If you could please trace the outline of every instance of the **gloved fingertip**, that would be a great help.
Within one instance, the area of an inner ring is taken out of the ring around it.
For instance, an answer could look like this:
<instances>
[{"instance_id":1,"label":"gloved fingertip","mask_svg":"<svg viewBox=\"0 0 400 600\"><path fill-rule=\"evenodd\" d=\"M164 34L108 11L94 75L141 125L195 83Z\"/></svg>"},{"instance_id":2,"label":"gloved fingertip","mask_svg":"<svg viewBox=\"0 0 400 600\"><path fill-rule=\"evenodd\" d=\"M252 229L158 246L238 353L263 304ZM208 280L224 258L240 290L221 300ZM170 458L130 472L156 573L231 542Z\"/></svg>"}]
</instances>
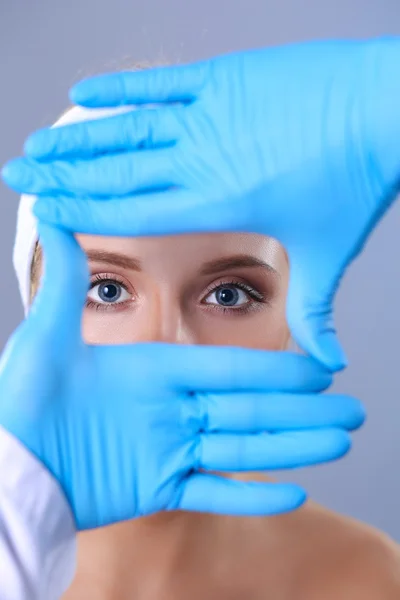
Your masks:
<instances>
[{"instance_id":1,"label":"gloved fingertip","mask_svg":"<svg viewBox=\"0 0 400 600\"><path fill-rule=\"evenodd\" d=\"M293 484L287 484L287 492L289 500L289 510L295 510L299 508L306 502L308 497L306 491L301 487L297 485Z\"/></svg>"},{"instance_id":2,"label":"gloved fingertip","mask_svg":"<svg viewBox=\"0 0 400 600\"><path fill-rule=\"evenodd\" d=\"M89 80L83 80L72 86L69 92L69 98L72 104L79 105L87 107L96 107L95 97L92 92L92 87Z\"/></svg>"},{"instance_id":3,"label":"gloved fingertip","mask_svg":"<svg viewBox=\"0 0 400 600\"><path fill-rule=\"evenodd\" d=\"M80 104L81 96L81 94L80 90L81 84L79 83L77 84L76 84L70 89L68 94L70 102L73 104Z\"/></svg>"},{"instance_id":4,"label":"gloved fingertip","mask_svg":"<svg viewBox=\"0 0 400 600\"><path fill-rule=\"evenodd\" d=\"M348 360L344 351L338 340L337 336L334 332L328 331L330 332L325 332L318 337L317 342L317 348L314 357L326 367L333 372L337 372L342 370L348 366Z\"/></svg>"},{"instance_id":5,"label":"gloved fingertip","mask_svg":"<svg viewBox=\"0 0 400 600\"><path fill-rule=\"evenodd\" d=\"M8 161L1 169L1 176L3 180L7 185L9 179L11 175L12 178L12 167L10 167L10 165L12 161Z\"/></svg>"},{"instance_id":6,"label":"gloved fingertip","mask_svg":"<svg viewBox=\"0 0 400 600\"><path fill-rule=\"evenodd\" d=\"M29 170L25 169L23 164L24 159L18 158L10 161L6 163L3 167L1 171L1 176L4 182L11 188L18 192L22 192L25 185L30 185L31 179Z\"/></svg>"},{"instance_id":7,"label":"gloved fingertip","mask_svg":"<svg viewBox=\"0 0 400 600\"><path fill-rule=\"evenodd\" d=\"M366 423L367 417L367 412L366 408L361 401L357 400L355 403L355 409L353 415L352 423L348 426L350 431L354 431L358 429Z\"/></svg>"},{"instance_id":8,"label":"gloved fingertip","mask_svg":"<svg viewBox=\"0 0 400 600\"><path fill-rule=\"evenodd\" d=\"M42 158L48 154L46 147L44 143L45 139L42 131L36 131L28 137L24 144L24 153L28 156L35 159Z\"/></svg>"}]
</instances>

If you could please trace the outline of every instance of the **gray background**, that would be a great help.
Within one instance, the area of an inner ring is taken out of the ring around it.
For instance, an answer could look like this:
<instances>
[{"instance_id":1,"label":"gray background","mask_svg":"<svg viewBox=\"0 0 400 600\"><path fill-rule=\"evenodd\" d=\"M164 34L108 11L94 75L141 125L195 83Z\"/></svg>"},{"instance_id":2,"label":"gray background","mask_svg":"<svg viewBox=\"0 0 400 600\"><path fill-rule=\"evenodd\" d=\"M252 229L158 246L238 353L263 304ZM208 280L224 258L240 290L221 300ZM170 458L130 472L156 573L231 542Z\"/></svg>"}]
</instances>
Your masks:
<instances>
[{"instance_id":1,"label":"gray background","mask_svg":"<svg viewBox=\"0 0 400 600\"><path fill-rule=\"evenodd\" d=\"M67 105L67 91L70 85L82 76L112 68L128 56L133 60L156 60L163 56L171 61L189 61L222 52L304 39L331 37L360 37L400 33L400 0L228 0L34 0L0 0L0 164L20 153L24 139L33 129L50 123ZM349 369L336 380L335 389L359 396L366 404L370 418L362 431L356 434L354 448L347 458L335 464L296 472L290 476L305 485L315 499L338 511L355 516L384 530L400 542L400 520L397 509L400 499L400 476L398 465L400 454L399 357L400 321L398 314L400 270L396 258L399 252L400 208L399 203L388 215L374 234L363 255L350 270L339 293L336 312L337 324L350 361ZM0 184L1 255L2 259L0 329L0 349L22 316L11 260L17 202L17 196Z\"/></svg>"}]
</instances>

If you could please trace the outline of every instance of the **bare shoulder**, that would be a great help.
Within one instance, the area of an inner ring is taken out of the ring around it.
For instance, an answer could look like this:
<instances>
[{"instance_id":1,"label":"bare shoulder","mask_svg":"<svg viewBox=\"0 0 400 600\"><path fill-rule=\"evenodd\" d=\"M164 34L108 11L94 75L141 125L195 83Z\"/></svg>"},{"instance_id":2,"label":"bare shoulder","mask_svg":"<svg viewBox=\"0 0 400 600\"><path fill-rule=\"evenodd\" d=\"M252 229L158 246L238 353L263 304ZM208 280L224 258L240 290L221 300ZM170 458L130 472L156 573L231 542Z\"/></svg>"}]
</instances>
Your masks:
<instances>
[{"instance_id":1,"label":"bare shoulder","mask_svg":"<svg viewBox=\"0 0 400 600\"><path fill-rule=\"evenodd\" d=\"M384 600L400 600L400 548L396 543L383 533L373 530L368 530L359 540L355 540L352 546L352 556L348 555L350 567L347 580L346 597L353 600Z\"/></svg>"},{"instance_id":2,"label":"bare shoulder","mask_svg":"<svg viewBox=\"0 0 400 600\"><path fill-rule=\"evenodd\" d=\"M332 563L325 573L326 577L325 582L321 582L324 592L319 596L327 600L389 600L400 600L400 546L386 534L374 528L353 519L330 513L332 521L332 526L337 530L327 535L327 540L332 542L330 557Z\"/></svg>"}]
</instances>

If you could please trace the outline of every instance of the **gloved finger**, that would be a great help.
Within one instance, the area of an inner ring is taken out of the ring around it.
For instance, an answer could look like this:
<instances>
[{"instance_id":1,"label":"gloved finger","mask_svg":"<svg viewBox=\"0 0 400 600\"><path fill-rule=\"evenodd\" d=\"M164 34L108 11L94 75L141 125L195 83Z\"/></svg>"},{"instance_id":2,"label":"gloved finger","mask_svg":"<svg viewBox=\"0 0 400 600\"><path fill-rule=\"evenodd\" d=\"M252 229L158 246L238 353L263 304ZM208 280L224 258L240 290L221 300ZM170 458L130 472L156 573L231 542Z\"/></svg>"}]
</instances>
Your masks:
<instances>
[{"instance_id":1,"label":"gloved finger","mask_svg":"<svg viewBox=\"0 0 400 600\"><path fill-rule=\"evenodd\" d=\"M335 272L336 261L333 256L329 261L324 252L319 253L315 247L312 251L312 257L309 261L304 253L290 256L290 277L286 308L288 324L293 337L302 349L333 371L342 370L347 364L347 359L339 342L333 322L333 301L340 272Z\"/></svg>"},{"instance_id":2,"label":"gloved finger","mask_svg":"<svg viewBox=\"0 0 400 600\"><path fill-rule=\"evenodd\" d=\"M160 354L165 352L168 359L163 362L168 368L166 376L175 388L190 392L231 392L235 393L243 391L270 392L318 392L327 388L332 382L332 375L311 358L293 353L258 350L235 347L207 346L166 345L160 348ZM160 355L160 367L162 371L163 360Z\"/></svg>"},{"instance_id":3,"label":"gloved finger","mask_svg":"<svg viewBox=\"0 0 400 600\"><path fill-rule=\"evenodd\" d=\"M241 516L269 516L294 510L300 507L306 500L306 494L303 489L296 485L237 481L208 474L197 473L190 476L183 484L183 492L177 508L184 510Z\"/></svg>"},{"instance_id":4,"label":"gloved finger","mask_svg":"<svg viewBox=\"0 0 400 600\"><path fill-rule=\"evenodd\" d=\"M129 374L138 354L143 365L148 355L148 365L157 364L159 381L184 395L184 402L187 403L187 394L194 395L203 392L232 392L232 403L234 403L236 394L243 392L277 392L308 393L324 391L332 382L332 375L312 358L288 352L267 351L234 347L182 345L158 343L139 343L134 345L110 346L101 346L101 355L113 365L116 360L120 370ZM190 411L190 403L185 407Z\"/></svg>"},{"instance_id":5,"label":"gloved finger","mask_svg":"<svg viewBox=\"0 0 400 600\"><path fill-rule=\"evenodd\" d=\"M143 194L143 195L107 198L107 202L100 202L96 199L78 198L61 195L51 196L40 196L35 204L34 211L37 217L48 223L55 224L78 233L121 236L168 235L209 231L225 231L244 230L239 227L240 218L238 211L229 210L229 203L218 202L212 210L208 210L205 199L184 189L174 187L164 192Z\"/></svg>"},{"instance_id":6,"label":"gloved finger","mask_svg":"<svg viewBox=\"0 0 400 600\"><path fill-rule=\"evenodd\" d=\"M251 435L205 434L201 435L197 451L197 461L195 468L208 470L225 471L248 471L286 469L298 468L323 463L338 459L348 452L351 446L351 440L349 434L342 429L330 428L279 433L262 433Z\"/></svg>"},{"instance_id":7,"label":"gloved finger","mask_svg":"<svg viewBox=\"0 0 400 600\"><path fill-rule=\"evenodd\" d=\"M70 98L72 103L90 108L99 107L111 107L129 104L138 104L164 102L191 102L196 98L205 82L205 78L207 71L207 62L200 62L192 65L188 65L160 67L138 71L119 72L101 75L84 80L74 85L70 91Z\"/></svg>"},{"instance_id":8,"label":"gloved finger","mask_svg":"<svg viewBox=\"0 0 400 600\"><path fill-rule=\"evenodd\" d=\"M48 335L54 336L58 341L53 351L60 353L69 340L81 339L81 325L82 313L87 294L89 279L88 269L86 257L72 234L39 222L38 231L39 238L44 254L44 269L39 290L31 308L28 319L29 325L33 324Z\"/></svg>"},{"instance_id":9,"label":"gloved finger","mask_svg":"<svg viewBox=\"0 0 400 600\"><path fill-rule=\"evenodd\" d=\"M149 152L128 153L120 155L104 155L89 161L73 160L67 162L59 161L48 163L38 162L30 158L18 158L8 163L4 168L2 174L4 180L10 187L20 193L35 194L47 194L90 195L101 198L117 195L121 196L142 191L165 188L180 184L174 180L173 165L173 149L160 149Z\"/></svg>"},{"instance_id":10,"label":"gloved finger","mask_svg":"<svg viewBox=\"0 0 400 600\"><path fill-rule=\"evenodd\" d=\"M161 109L149 109L133 110L126 113L91 121L84 121L60 127L43 129L35 132L27 139L24 148L26 156L36 159L57 159L76 156L82 159L106 152L121 152L158 147L173 143L179 138L181 132L180 123L180 113L184 110L182 106L172 106Z\"/></svg>"},{"instance_id":11,"label":"gloved finger","mask_svg":"<svg viewBox=\"0 0 400 600\"><path fill-rule=\"evenodd\" d=\"M264 431L273 432L318 428L334 427L353 431L361 426L365 419L365 409L359 400L346 395L275 393L255 393L229 394L197 393L187 401L196 405L201 415L199 422L205 424L204 429L208 432L226 431L247 433Z\"/></svg>"}]
</instances>

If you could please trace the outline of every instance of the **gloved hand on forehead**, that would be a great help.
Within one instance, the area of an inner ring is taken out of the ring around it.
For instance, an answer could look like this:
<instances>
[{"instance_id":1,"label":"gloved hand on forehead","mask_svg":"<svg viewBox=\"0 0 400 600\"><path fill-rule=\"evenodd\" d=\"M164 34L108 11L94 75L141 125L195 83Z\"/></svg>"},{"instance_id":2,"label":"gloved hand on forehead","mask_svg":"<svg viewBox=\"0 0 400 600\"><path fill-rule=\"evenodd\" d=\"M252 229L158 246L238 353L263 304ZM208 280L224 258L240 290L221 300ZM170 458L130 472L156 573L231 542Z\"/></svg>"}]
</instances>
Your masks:
<instances>
[{"instance_id":1,"label":"gloved hand on forehead","mask_svg":"<svg viewBox=\"0 0 400 600\"><path fill-rule=\"evenodd\" d=\"M337 340L332 320L332 304L340 280L346 268L362 249L367 237L395 197L400 170L400 113L398 107L400 95L400 42L397 38L371 41L330 41L279 47L224 56L192 65L106 75L83 81L72 89L71 100L87 107L106 107L133 104L165 103L158 108L148 108L104 120L37 132L26 142L26 157L8 165L3 174L6 182L17 190L42 196L34 209L40 218L78 232L115 235L148 235L206 231L247 231L274 235L287 249L292 267L286 315L293 335L302 348L333 370L344 367L345 359Z\"/></svg>"},{"instance_id":2,"label":"gloved hand on forehead","mask_svg":"<svg viewBox=\"0 0 400 600\"><path fill-rule=\"evenodd\" d=\"M345 396L322 396L316 393L330 385L331 375L311 359L287 353L274 353L236 348L151 344L101 347L85 345L81 336L81 318L89 282L85 256L72 235L42 224L39 234L46 259L42 286L28 317L8 343L0 362L0 423L44 464L64 490L79 529L95 527L164 510L181 509L231 514L273 514L297 508L305 499L304 491L295 485L238 482L213 475L209 472L251 471L300 467L336 459L346 453L350 444L348 431L361 425L364 415L360 402Z\"/></svg>"}]
</instances>

